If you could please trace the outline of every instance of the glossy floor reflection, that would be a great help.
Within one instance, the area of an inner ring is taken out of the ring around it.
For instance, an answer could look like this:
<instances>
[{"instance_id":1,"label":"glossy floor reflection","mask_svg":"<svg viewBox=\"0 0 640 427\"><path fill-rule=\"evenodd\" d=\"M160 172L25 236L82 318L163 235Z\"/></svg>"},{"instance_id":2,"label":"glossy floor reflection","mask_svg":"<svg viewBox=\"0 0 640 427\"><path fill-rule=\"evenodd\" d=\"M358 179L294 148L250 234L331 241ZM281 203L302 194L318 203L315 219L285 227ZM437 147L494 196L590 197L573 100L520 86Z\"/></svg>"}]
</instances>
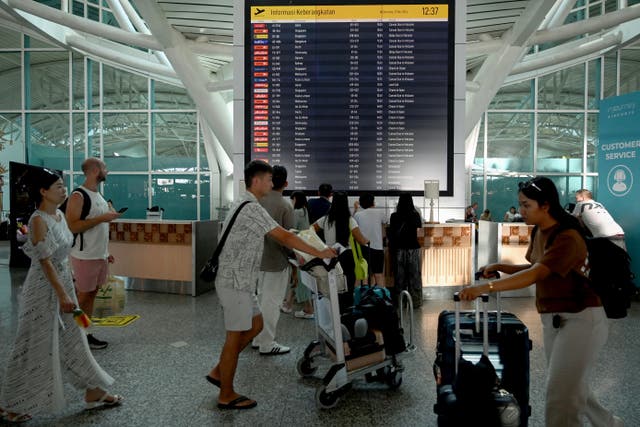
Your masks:
<instances>
[{"instance_id":1,"label":"glossy floor reflection","mask_svg":"<svg viewBox=\"0 0 640 427\"><path fill-rule=\"evenodd\" d=\"M293 425L317 426L336 425L359 426L381 425L392 426L436 426L434 411L435 385L432 373L438 312L453 306L449 301L427 301L422 308L415 311L416 352L406 359L402 385L397 391L390 391L383 385L366 383L362 380L354 381L353 388L333 410L316 410L314 399L315 389L321 382L320 378L304 380L296 374L296 362L314 333L314 322L283 314L280 321L278 341L293 348L291 354L265 357L248 348L241 356L236 381L236 390L257 400L258 407L249 411L223 412L216 408L217 390L203 379L217 358L224 335L221 310L214 292L197 297L135 292L128 292L125 313L141 315L140 319L125 328L96 328L94 335L109 342L108 349L94 351L97 360L117 381L112 391L126 396L121 408L83 413L81 392L68 388L69 407L54 417L35 417L27 426L172 426L245 425L268 426ZM640 391L640 305L636 304L627 319L611 322L611 331L606 353L601 355L593 380L594 387L602 402L625 420L627 426L640 426L640 412L637 397ZM544 371L540 324L531 298L504 299L506 309L515 313L529 326L533 347L531 362L531 402L534 409L529 426L542 427ZM11 270L0 262L0 366L3 371L15 331L16 306L25 270ZM327 364L320 367L318 375L326 374Z\"/></svg>"}]
</instances>

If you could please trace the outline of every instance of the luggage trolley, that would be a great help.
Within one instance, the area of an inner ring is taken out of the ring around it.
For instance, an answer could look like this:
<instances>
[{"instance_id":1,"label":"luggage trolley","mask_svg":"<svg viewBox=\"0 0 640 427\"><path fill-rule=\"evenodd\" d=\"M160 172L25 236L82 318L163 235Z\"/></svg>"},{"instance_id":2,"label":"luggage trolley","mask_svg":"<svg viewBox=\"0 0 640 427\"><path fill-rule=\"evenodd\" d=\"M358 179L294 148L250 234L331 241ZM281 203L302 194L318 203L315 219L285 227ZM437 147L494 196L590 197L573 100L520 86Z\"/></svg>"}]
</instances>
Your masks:
<instances>
[{"instance_id":1,"label":"luggage trolley","mask_svg":"<svg viewBox=\"0 0 640 427\"><path fill-rule=\"evenodd\" d=\"M321 263L317 259L300 267L301 282L312 292L315 313L316 339L310 343L297 363L297 371L304 378L313 377L318 369L317 357L329 358L333 363L323 378L323 384L317 388L315 396L316 405L321 409L329 409L335 407L340 399L351 387L352 379L359 377L365 377L367 381L378 381L386 383L393 390L401 385L403 367L400 360L415 350L413 342L413 307L410 295L406 290L400 294L400 324L405 331L405 317L408 317L409 339L405 351L394 355L386 355L384 349L373 354L364 355L348 362L345 355L344 337L338 298L338 287L343 279L341 274L336 274L335 261L328 265L322 264L328 272L328 287L324 283L318 290L318 280L307 271L310 264L317 266ZM377 340L382 341L382 333L374 330ZM296 261L290 260L294 265L299 266ZM404 315L407 310L408 316Z\"/></svg>"}]
</instances>

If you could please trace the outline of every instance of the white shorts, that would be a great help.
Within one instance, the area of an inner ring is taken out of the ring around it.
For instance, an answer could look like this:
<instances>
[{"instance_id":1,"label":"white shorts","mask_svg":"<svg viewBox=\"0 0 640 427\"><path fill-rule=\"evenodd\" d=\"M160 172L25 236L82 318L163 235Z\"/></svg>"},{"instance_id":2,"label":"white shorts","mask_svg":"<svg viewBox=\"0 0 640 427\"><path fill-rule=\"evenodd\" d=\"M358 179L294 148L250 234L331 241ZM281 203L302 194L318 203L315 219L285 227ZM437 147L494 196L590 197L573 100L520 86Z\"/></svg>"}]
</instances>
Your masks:
<instances>
[{"instance_id":1,"label":"white shorts","mask_svg":"<svg viewBox=\"0 0 640 427\"><path fill-rule=\"evenodd\" d=\"M228 331L246 331L251 329L252 325L252 318L260 314L257 298L255 294L248 292L239 291L233 288L217 287L216 291L223 309L225 329Z\"/></svg>"}]
</instances>

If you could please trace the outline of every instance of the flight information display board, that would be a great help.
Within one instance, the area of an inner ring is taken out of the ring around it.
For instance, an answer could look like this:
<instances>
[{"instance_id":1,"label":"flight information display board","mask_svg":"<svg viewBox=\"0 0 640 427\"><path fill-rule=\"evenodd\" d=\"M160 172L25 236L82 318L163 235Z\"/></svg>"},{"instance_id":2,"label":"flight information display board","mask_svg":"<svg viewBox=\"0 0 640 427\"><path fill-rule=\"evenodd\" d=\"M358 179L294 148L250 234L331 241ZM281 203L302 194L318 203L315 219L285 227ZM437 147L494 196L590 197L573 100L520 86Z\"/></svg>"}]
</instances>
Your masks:
<instances>
[{"instance_id":1,"label":"flight information display board","mask_svg":"<svg viewBox=\"0 0 640 427\"><path fill-rule=\"evenodd\" d=\"M289 173L289 189L315 191L322 182L330 183L335 188L353 193L396 194L400 191L410 191L422 194L424 179L439 179L442 195L451 195L453 168L453 4L396 3L374 4L332 4L262 1L249 1L246 6L245 69L245 107L246 141L245 152L247 160L258 159L285 166Z\"/></svg>"}]
</instances>

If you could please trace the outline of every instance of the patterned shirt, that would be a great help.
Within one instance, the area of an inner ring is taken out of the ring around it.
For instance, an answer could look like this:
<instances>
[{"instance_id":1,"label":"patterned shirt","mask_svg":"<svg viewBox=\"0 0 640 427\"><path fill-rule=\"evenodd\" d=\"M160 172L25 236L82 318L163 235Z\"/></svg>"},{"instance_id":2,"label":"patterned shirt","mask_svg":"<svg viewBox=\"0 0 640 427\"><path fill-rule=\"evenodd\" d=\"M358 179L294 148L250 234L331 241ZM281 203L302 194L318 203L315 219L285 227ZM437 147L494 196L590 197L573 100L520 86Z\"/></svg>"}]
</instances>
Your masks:
<instances>
[{"instance_id":1,"label":"patterned shirt","mask_svg":"<svg viewBox=\"0 0 640 427\"><path fill-rule=\"evenodd\" d=\"M259 275L260 265L264 244L264 237L268 233L279 226L260 204L252 193L247 191L241 199L235 202L224 225L222 232L226 229L228 222L241 203L248 200L252 202L243 207L235 221L225 243L219 258L219 268L216 278L216 287L230 288L246 292L255 292Z\"/></svg>"}]
</instances>

